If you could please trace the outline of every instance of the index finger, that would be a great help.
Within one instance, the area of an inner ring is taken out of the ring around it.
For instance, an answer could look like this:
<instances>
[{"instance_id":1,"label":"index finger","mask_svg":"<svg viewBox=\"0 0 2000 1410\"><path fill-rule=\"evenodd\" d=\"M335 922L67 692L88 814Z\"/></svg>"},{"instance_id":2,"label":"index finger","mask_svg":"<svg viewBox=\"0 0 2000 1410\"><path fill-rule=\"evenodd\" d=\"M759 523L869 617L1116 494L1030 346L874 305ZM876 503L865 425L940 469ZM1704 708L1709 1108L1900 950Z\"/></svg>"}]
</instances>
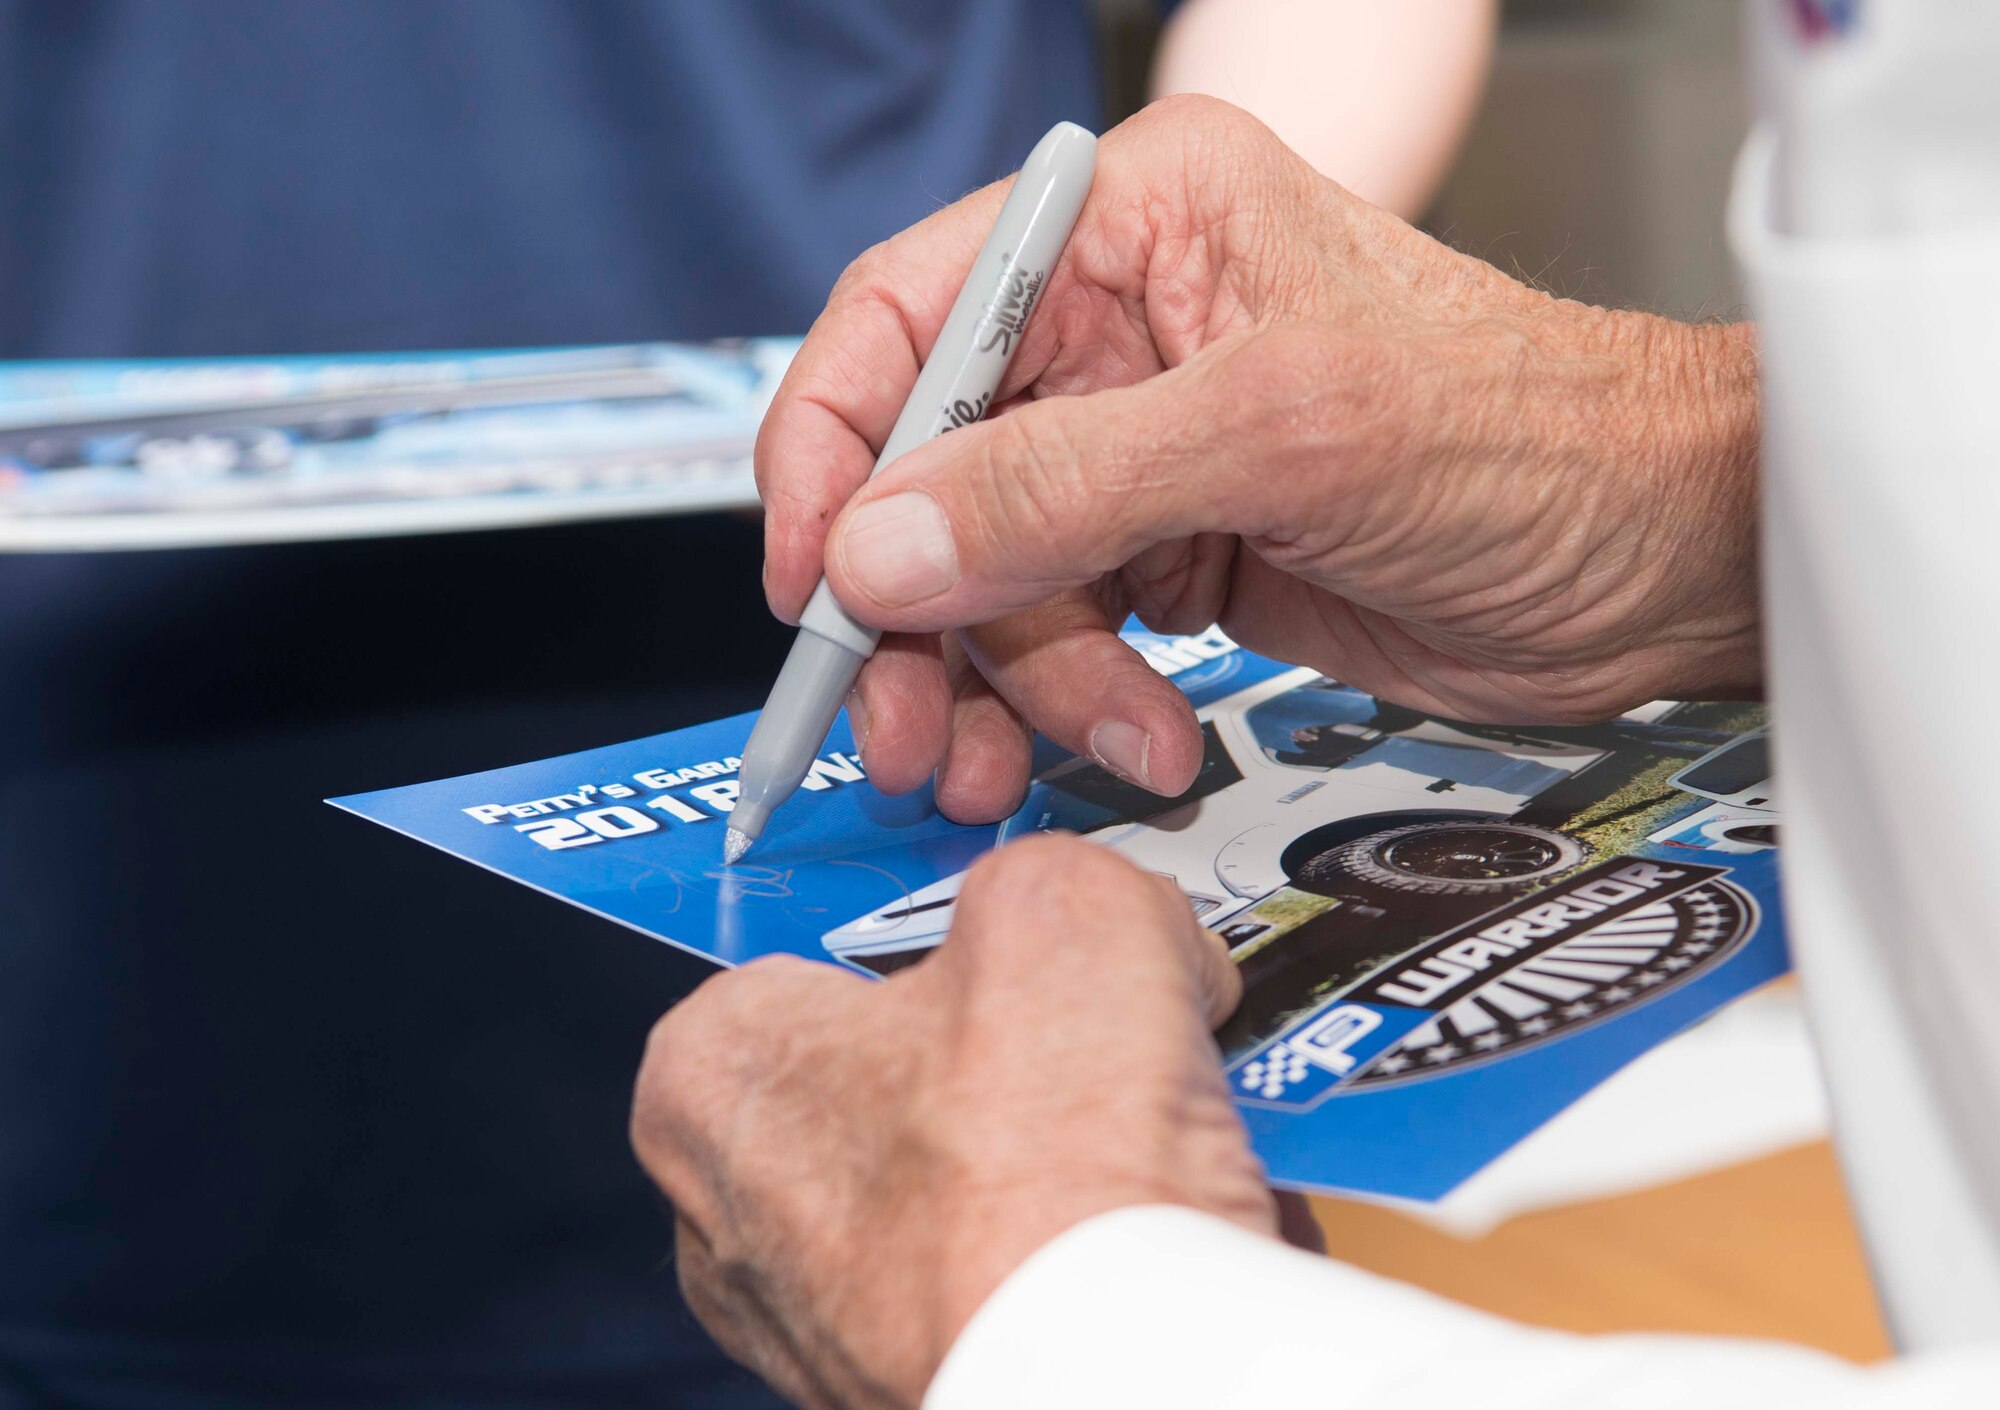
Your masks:
<instances>
[{"instance_id":1,"label":"index finger","mask_svg":"<svg viewBox=\"0 0 2000 1410\"><path fill-rule=\"evenodd\" d=\"M754 455L756 478L765 513L767 598L776 616L794 623L821 574L825 530L848 497L866 481L1011 184L1010 178L976 192L860 255L843 274L776 391L757 438ZM1018 387L1040 370L1028 341L1010 370L1009 387Z\"/></svg>"}]
</instances>

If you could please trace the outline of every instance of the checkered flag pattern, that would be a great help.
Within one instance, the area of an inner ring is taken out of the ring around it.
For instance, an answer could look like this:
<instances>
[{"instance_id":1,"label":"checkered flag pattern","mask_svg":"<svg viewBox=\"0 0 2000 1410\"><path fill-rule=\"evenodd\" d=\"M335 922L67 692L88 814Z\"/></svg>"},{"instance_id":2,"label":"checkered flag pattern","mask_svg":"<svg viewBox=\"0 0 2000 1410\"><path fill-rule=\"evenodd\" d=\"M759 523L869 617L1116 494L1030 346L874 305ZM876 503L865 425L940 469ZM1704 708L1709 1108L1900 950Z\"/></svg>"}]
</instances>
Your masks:
<instances>
[{"instance_id":1,"label":"checkered flag pattern","mask_svg":"<svg viewBox=\"0 0 2000 1410\"><path fill-rule=\"evenodd\" d=\"M1307 1059L1295 1051L1287 1043L1279 1042L1244 1066L1238 1073L1241 1087L1247 1093L1269 1101L1284 1096L1289 1087L1300 1082L1313 1070Z\"/></svg>"}]
</instances>

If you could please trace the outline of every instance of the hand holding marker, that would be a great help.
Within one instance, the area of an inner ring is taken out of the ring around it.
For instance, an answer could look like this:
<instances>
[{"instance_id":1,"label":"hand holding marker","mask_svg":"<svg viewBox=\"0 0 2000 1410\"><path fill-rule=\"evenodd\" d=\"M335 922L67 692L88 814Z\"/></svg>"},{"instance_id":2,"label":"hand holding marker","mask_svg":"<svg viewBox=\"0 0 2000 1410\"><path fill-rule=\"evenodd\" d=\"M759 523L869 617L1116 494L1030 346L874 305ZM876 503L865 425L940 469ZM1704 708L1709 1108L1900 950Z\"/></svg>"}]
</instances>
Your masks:
<instances>
[{"instance_id":1,"label":"hand holding marker","mask_svg":"<svg viewBox=\"0 0 2000 1410\"><path fill-rule=\"evenodd\" d=\"M925 441L983 414L1007 371L1013 352L1088 195L1095 169L1096 138L1082 127L1062 122L1041 140L1027 159L979 253L874 467L873 474ZM880 634L852 620L822 578L800 619L802 628L744 750L739 794L725 841L725 862L739 861L763 830L772 812L800 786Z\"/></svg>"}]
</instances>

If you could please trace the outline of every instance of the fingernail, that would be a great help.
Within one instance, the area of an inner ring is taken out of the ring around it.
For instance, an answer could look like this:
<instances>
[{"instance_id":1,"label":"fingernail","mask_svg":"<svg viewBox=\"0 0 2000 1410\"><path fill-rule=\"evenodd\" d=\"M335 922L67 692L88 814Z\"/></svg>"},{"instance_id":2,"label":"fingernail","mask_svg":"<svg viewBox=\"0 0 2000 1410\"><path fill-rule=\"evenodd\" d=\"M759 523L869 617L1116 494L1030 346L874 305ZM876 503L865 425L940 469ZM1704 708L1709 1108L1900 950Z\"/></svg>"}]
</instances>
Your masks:
<instances>
[{"instance_id":1,"label":"fingernail","mask_svg":"<svg viewBox=\"0 0 2000 1410\"><path fill-rule=\"evenodd\" d=\"M846 703L846 709L856 752L864 754L869 730L869 720L867 708L858 690L851 692Z\"/></svg>"},{"instance_id":2,"label":"fingernail","mask_svg":"<svg viewBox=\"0 0 2000 1410\"><path fill-rule=\"evenodd\" d=\"M1138 727L1124 721L1108 721L1099 725L1090 737L1089 750L1098 763L1127 781L1150 787L1148 768L1150 737Z\"/></svg>"},{"instance_id":3,"label":"fingernail","mask_svg":"<svg viewBox=\"0 0 2000 1410\"><path fill-rule=\"evenodd\" d=\"M903 606L933 597L955 585L959 576L956 550L948 521L934 499L920 491L905 491L857 508L840 533L839 551L849 576L864 593L884 606Z\"/></svg>"}]
</instances>

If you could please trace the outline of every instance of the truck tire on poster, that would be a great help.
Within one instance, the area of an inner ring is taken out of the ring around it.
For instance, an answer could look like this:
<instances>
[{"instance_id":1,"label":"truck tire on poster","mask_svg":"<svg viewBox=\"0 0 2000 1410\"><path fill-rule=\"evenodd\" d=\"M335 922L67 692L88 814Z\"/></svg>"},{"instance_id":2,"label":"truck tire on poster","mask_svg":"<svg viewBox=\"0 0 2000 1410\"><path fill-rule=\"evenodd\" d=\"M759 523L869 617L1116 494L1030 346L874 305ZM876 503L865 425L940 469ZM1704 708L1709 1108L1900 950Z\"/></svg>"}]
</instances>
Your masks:
<instances>
[{"instance_id":1,"label":"truck tire on poster","mask_svg":"<svg viewBox=\"0 0 2000 1410\"><path fill-rule=\"evenodd\" d=\"M1311 860L1302 871L1316 881L1338 874L1385 889L1436 895L1477 895L1503 891L1545 880L1575 868L1588 857L1588 848L1577 839L1551 829L1509 821L1467 820L1410 824L1357 838Z\"/></svg>"}]
</instances>

